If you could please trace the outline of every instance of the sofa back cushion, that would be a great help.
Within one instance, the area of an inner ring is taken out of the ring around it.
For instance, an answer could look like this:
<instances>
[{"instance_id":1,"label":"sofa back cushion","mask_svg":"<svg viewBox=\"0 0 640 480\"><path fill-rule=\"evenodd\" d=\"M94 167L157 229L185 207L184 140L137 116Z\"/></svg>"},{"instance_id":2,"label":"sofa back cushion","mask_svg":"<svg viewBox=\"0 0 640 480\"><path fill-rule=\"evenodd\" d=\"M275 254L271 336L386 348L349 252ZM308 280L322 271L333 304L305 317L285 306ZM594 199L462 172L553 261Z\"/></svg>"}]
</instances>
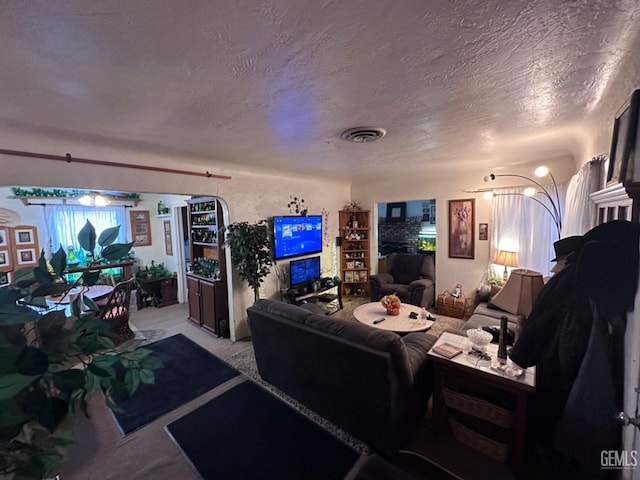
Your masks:
<instances>
[{"instance_id":1,"label":"sofa back cushion","mask_svg":"<svg viewBox=\"0 0 640 480\"><path fill-rule=\"evenodd\" d=\"M426 278L434 278L434 276L430 277L425 276L433 273L425 265L427 256L433 263L433 257L421 254L392 254L389 258L390 265L389 268L389 272L394 278L394 283L403 284L408 284L415 280L421 279L424 275Z\"/></svg>"},{"instance_id":2,"label":"sofa back cushion","mask_svg":"<svg viewBox=\"0 0 640 480\"><path fill-rule=\"evenodd\" d=\"M389 354L391 358L393 367L401 385L409 385L413 382L406 348L400 336L396 333L375 328L365 325L353 320L347 320L317 315L312 315L307 318L305 323L316 330L324 332L364 347Z\"/></svg>"}]
</instances>

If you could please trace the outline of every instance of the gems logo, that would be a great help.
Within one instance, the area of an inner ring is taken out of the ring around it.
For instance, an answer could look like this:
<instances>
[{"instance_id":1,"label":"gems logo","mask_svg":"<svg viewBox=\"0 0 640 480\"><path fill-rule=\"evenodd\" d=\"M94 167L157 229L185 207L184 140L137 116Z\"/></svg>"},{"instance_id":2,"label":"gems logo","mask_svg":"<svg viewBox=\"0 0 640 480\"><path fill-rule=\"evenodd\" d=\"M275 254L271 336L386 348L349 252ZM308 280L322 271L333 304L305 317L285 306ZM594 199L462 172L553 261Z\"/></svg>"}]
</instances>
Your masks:
<instances>
[{"instance_id":1,"label":"gems logo","mask_svg":"<svg viewBox=\"0 0 640 480\"><path fill-rule=\"evenodd\" d=\"M603 450L600 455L601 467L604 469L624 469L635 468L638 463L638 458L637 451L633 450L631 451Z\"/></svg>"}]
</instances>

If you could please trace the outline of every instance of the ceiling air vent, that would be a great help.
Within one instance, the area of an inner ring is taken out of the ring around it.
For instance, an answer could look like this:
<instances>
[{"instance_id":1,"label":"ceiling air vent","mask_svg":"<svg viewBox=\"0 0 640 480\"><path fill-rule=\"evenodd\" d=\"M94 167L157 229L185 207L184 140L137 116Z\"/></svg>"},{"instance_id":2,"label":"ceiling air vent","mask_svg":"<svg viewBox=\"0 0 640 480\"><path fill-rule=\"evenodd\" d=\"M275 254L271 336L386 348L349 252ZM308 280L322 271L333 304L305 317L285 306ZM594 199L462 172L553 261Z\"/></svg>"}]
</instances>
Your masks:
<instances>
[{"instance_id":1,"label":"ceiling air vent","mask_svg":"<svg viewBox=\"0 0 640 480\"><path fill-rule=\"evenodd\" d=\"M341 135L342 140L350 141L356 143L367 143L375 141L385 136L386 132L384 129L375 127L356 127L344 131Z\"/></svg>"}]
</instances>

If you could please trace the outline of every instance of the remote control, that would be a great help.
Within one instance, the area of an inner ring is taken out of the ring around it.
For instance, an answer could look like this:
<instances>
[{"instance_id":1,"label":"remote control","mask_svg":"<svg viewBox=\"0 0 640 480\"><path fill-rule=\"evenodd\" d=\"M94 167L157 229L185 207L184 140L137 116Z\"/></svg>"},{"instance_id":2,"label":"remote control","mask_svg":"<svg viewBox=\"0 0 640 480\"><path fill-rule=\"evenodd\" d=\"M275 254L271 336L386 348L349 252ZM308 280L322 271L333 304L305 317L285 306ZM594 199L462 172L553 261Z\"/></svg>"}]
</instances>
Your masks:
<instances>
[{"instance_id":1,"label":"remote control","mask_svg":"<svg viewBox=\"0 0 640 480\"><path fill-rule=\"evenodd\" d=\"M373 324L377 324L385 320L385 318L383 317L381 318L380 318L376 320L373 321Z\"/></svg>"}]
</instances>

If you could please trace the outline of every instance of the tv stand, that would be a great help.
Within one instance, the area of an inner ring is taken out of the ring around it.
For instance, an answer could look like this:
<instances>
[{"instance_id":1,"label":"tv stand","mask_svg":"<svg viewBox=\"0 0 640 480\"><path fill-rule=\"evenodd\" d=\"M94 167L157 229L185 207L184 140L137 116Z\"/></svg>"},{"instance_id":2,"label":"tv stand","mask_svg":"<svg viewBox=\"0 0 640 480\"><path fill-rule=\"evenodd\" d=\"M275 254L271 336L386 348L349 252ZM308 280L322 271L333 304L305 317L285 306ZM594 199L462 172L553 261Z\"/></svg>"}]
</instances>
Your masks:
<instances>
[{"instance_id":1,"label":"tv stand","mask_svg":"<svg viewBox=\"0 0 640 480\"><path fill-rule=\"evenodd\" d=\"M322 286L325 282L322 282L320 287L314 291L313 286L314 282L309 282L308 284L302 285L295 288L291 288L283 293L283 299L295 305L301 305L305 303L314 303L323 309L326 315L330 315L342 309L343 306L340 281L329 286ZM335 291L335 293L330 292Z\"/></svg>"}]
</instances>

